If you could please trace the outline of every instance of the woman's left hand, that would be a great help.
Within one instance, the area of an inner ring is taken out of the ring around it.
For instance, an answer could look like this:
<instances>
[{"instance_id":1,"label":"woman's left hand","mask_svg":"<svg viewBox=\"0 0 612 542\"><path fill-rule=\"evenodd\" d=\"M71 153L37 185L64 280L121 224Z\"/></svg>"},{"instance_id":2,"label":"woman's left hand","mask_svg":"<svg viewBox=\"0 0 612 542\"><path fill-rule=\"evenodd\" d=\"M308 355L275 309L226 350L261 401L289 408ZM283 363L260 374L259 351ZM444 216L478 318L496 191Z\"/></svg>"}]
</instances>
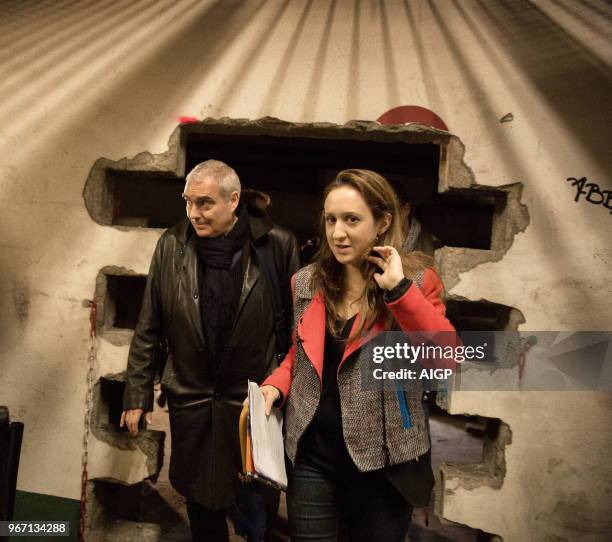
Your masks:
<instances>
[{"instance_id":1,"label":"woman's left hand","mask_svg":"<svg viewBox=\"0 0 612 542\"><path fill-rule=\"evenodd\" d=\"M382 273L375 273L374 277L379 287L389 290L397 286L404 277L403 268L401 258L397 250L391 246L375 246L372 250L377 252L380 256L369 255L367 259L377 265L382 271Z\"/></svg>"}]
</instances>

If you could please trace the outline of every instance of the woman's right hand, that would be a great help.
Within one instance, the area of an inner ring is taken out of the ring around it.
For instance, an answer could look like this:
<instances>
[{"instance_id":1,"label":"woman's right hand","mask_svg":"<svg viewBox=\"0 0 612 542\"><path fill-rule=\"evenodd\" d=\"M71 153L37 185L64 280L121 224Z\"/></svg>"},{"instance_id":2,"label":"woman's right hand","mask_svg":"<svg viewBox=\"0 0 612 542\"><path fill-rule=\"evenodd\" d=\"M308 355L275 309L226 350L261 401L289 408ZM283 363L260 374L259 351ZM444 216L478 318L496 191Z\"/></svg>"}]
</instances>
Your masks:
<instances>
[{"instance_id":1,"label":"woman's right hand","mask_svg":"<svg viewBox=\"0 0 612 542\"><path fill-rule=\"evenodd\" d=\"M275 401L280 398L280 391L276 387L269 385L264 385L259 388L262 393L264 397L265 405L265 412L266 416L270 415L272 407Z\"/></svg>"}]
</instances>

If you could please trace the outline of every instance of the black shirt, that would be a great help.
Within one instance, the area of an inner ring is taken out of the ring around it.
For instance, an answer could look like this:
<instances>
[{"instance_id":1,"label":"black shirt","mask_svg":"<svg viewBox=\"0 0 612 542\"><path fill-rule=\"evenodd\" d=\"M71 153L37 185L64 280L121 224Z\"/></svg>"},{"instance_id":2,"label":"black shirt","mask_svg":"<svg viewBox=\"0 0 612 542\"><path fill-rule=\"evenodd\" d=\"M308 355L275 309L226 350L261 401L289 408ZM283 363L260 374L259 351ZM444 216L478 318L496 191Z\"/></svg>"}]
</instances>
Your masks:
<instances>
[{"instance_id":1,"label":"black shirt","mask_svg":"<svg viewBox=\"0 0 612 542\"><path fill-rule=\"evenodd\" d=\"M329 473L336 473L351 467L352 461L345 446L342 427L340 400L337 378L338 369L345 349L346 339L350 333L355 317L354 316L343 324L340 338L334 337L326 327L324 351L324 356L321 397L317 411L313 420L300 441L299 451L300 461Z\"/></svg>"}]
</instances>

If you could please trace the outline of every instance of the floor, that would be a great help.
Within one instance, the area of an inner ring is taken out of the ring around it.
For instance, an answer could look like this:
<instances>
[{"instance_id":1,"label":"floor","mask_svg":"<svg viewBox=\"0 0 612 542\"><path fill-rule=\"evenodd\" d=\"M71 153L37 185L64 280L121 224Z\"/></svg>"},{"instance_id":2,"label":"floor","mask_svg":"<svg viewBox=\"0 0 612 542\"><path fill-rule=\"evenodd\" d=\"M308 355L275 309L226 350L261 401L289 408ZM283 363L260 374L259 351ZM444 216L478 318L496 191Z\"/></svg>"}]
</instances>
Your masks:
<instances>
[{"instance_id":1,"label":"floor","mask_svg":"<svg viewBox=\"0 0 612 542\"><path fill-rule=\"evenodd\" d=\"M170 454L170 439L166 438L164 465L156 484L148 484L146 491L146 511L143 520L160 524L162 529L162 541L167 542L189 542L190 538L184 499L174 491L168 479L168 461ZM467 463L476 463L481 461L482 447L482 440L465 431L466 418L440 414L431 415L430 422L432 441L432 462L434 469L442 462ZM432 503L428 509L416 509L413 515L413 520L407 540L411 542L431 542L435 541L452 542L475 542L477 533L472 529L456 525L442 524L435 515ZM281 498L278 527L275 538L279 541L288 541L286 520L287 516L284 498ZM153 417L153 429L165 431L169 435L168 411L156 407ZM230 540L234 542L240 542L245 539L232 534ZM234 527L230 525L230 534Z\"/></svg>"}]
</instances>

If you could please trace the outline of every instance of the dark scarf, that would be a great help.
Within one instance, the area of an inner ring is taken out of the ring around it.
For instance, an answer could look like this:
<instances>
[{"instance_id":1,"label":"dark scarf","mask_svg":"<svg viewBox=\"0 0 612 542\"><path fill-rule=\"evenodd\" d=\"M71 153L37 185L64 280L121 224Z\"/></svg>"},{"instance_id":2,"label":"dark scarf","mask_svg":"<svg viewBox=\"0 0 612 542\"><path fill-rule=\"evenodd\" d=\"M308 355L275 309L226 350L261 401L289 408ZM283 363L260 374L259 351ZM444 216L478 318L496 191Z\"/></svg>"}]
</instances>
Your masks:
<instances>
[{"instance_id":1,"label":"dark scarf","mask_svg":"<svg viewBox=\"0 0 612 542\"><path fill-rule=\"evenodd\" d=\"M199 261L200 311L204 335L207 345L208 354L217 367L221 361L223 353L229 339L235 317L242 284L242 251L250 237L249 216L245 206L240 205L237 210L238 221L227 235L211 238L196 238L196 249Z\"/></svg>"}]
</instances>

